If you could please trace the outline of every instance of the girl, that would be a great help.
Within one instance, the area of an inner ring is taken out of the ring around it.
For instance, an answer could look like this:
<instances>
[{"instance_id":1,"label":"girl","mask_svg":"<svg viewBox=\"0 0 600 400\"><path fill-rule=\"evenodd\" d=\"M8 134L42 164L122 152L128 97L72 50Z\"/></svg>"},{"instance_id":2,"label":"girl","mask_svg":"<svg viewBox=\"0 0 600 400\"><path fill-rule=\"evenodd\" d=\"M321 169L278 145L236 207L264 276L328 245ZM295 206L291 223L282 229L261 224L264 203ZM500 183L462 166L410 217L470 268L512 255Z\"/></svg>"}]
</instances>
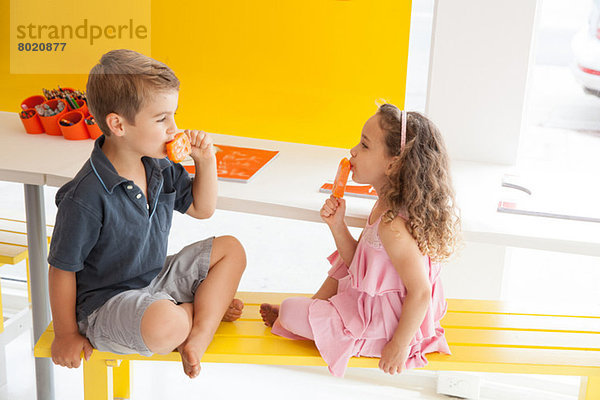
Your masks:
<instances>
[{"instance_id":1,"label":"girl","mask_svg":"<svg viewBox=\"0 0 600 400\"><path fill-rule=\"evenodd\" d=\"M448 259L456 247L459 220L448 169L448 158L441 135L432 122L418 113L401 111L391 104L383 104L364 125L359 144L350 150L352 178L357 183L371 184L379 195L358 242L352 237L344 221L345 200L330 197L319 212L331 230L338 250L328 258L332 266L325 281L313 298L288 298L279 306L268 304L261 305L262 318L275 334L289 338L314 340L332 375L342 376L351 356L380 357L379 368L390 374L400 373L406 368L422 367L428 363L424 355L431 352L450 353L440 322L447 308L439 278L440 266L437 262Z\"/></svg>"}]
</instances>

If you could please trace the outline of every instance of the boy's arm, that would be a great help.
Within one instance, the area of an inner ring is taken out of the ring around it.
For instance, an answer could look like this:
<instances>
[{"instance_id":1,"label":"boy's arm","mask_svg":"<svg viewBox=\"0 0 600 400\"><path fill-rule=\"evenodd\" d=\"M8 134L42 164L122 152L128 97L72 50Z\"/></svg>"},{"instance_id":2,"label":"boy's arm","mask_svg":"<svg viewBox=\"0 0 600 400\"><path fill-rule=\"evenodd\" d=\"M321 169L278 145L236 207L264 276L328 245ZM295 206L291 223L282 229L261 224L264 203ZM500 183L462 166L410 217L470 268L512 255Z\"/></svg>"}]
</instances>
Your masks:
<instances>
[{"instance_id":1,"label":"boy's arm","mask_svg":"<svg viewBox=\"0 0 600 400\"><path fill-rule=\"evenodd\" d=\"M384 372L392 374L399 373L404 369L409 350L409 345L420 326L430 305L431 299L431 286L423 257L415 241L406 228L402 219L398 216L391 224L380 225L379 233L382 243L401 279L406 289L406 295L398 322L398 326L392 338L383 349L379 366Z\"/></svg>"},{"instance_id":2,"label":"boy's arm","mask_svg":"<svg viewBox=\"0 0 600 400\"><path fill-rule=\"evenodd\" d=\"M192 188L193 202L185 213L199 219L203 219L211 217L216 209L217 195L217 183L216 160L214 151L212 138L206 133L201 131L185 131L189 135L192 148L191 156L195 164L195 176L192 183Z\"/></svg>"},{"instance_id":3,"label":"boy's arm","mask_svg":"<svg viewBox=\"0 0 600 400\"><path fill-rule=\"evenodd\" d=\"M86 361L91 356L93 348L87 338L79 334L76 318L76 277L75 272L61 270L57 268L50 266L49 273L49 291L55 337L51 349L52 359L55 364L72 368L78 368L81 361L81 353L83 350Z\"/></svg>"}]
</instances>

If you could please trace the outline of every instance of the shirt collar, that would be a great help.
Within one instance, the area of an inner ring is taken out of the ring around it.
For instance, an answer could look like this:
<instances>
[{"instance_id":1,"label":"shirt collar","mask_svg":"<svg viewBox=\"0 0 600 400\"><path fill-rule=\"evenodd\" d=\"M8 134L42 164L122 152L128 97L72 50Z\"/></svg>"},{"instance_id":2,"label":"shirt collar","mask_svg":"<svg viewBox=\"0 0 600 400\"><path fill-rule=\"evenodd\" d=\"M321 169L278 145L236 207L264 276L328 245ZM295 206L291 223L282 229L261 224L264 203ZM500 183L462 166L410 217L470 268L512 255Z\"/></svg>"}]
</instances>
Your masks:
<instances>
[{"instance_id":1,"label":"shirt collar","mask_svg":"<svg viewBox=\"0 0 600 400\"><path fill-rule=\"evenodd\" d=\"M127 179L119 175L110 161L102 151L102 147L105 141L105 136L101 135L95 142L90 159L90 164L96 176L99 180L106 191L111 194L116 186L125 182L129 182ZM161 159L156 159L148 157L143 157L142 160L146 166L149 166L151 170L156 168L161 172L172 164L167 158Z\"/></svg>"}]
</instances>

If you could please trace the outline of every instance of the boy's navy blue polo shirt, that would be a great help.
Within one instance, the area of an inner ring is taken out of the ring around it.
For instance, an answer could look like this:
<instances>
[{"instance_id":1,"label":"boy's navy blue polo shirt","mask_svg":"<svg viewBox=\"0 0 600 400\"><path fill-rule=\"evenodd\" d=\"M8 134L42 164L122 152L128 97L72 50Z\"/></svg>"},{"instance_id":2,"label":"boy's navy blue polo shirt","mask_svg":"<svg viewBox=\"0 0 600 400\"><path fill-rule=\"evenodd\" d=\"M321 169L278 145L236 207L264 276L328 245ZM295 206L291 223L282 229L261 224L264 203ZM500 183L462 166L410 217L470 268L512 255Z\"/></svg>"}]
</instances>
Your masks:
<instances>
[{"instance_id":1,"label":"boy's navy blue polo shirt","mask_svg":"<svg viewBox=\"0 0 600 400\"><path fill-rule=\"evenodd\" d=\"M167 244L173 210L185 213L193 201L191 178L182 166L165 159L141 158L146 169L148 201L137 185L119 175L101 149L106 137L102 136L96 140L91 156L73 180L62 186L55 197L58 210L48 258L49 265L63 270L76 272L77 288L77 320L81 321L113 296L123 291L147 286L163 267L166 258Z\"/></svg>"}]
</instances>

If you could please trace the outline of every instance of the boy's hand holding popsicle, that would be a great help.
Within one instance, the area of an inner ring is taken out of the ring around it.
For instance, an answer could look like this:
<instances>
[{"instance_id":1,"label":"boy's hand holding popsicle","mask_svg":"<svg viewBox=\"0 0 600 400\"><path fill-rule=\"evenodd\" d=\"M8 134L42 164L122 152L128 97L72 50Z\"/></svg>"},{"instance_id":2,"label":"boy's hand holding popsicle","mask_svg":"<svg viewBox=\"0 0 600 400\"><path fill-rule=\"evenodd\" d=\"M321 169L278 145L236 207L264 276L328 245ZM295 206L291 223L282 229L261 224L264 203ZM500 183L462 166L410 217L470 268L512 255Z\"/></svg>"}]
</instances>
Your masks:
<instances>
[{"instance_id":1,"label":"boy's hand holding popsicle","mask_svg":"<svg viewBox=\"0 0 600 400\"><path fill-rule=\"evenodd\" d=\"M178 133L173 140L167 143L167 154L169 159L174 162L182 162L189 154L195 162L201 162L205 160L213 161L215 156L213 148L213 141L211 136L204 131L190 130L186 130Z\"/></svg>"},{"instance_id":2,"label":"boy's hand holding popsicle","mask_svg":"<svg viewBox=\"0 0 600 400\"><path fill-rule=\"evenodd\" d=\"M347 158L343 158L340 162L332 190L332 194L329 199L328 198L320 211L320 216L331 228L343 225L346 208L345 201L343 198L345 188L349 175L351 167L349 160Z\"/></svg>"}]
</instances>

